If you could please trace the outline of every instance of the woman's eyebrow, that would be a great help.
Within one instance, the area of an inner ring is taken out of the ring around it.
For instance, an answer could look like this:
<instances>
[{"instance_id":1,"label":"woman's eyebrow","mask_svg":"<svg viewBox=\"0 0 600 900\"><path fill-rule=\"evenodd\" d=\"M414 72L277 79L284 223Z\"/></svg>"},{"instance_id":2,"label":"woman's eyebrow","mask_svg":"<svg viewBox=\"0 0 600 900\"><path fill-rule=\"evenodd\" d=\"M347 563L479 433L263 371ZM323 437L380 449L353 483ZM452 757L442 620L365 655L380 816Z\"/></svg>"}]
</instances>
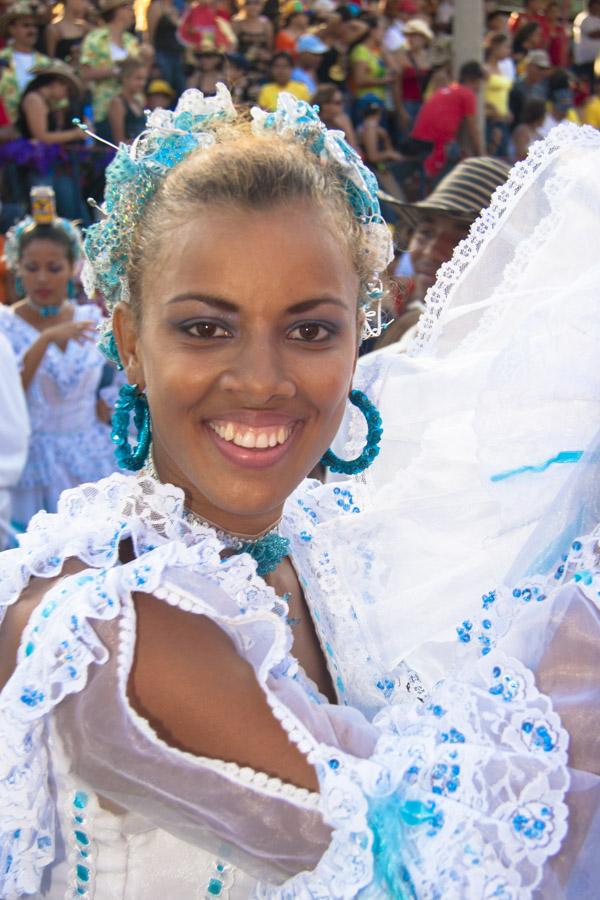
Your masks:
<instances>
[{"instance_id":1,"label":"woman's eyebrow","mask_svg":"<svg viewBox=\"0 0 600 900\"><path fill-rule=\"evenodd\" d=\"M305 300L288 307L287 312L292 313L300 313L309 311L320 305L327 304L334 305L346 310L347 304L335 297L326 296L324 297L314 298Z\"/></svg>"},{"instance_id":2,"label":"woman's eyebrow","mask_svg":"<svg viewBox=\"0 0 600 900\"><path fill-rule=\"evenodd\" d=\"M168 301L167 305L170 305L190 300L194 300L217 308L227 312L239 313L239 307L234 303L215 296L195 293L185 293L176 296Z\"/></svg>"},{"instance_id":3,"label":"woman's eyebrow","mask_svg":"<svg viewBox=\"0 0 600 900\"><path fill-rule=\"evenodd\" d=\"M195 293L185 293L176 296L168 301L167 305L170 305L191 300L195 300L214 307L226 312L235 313L239 313L240 309L238 305L230 301L215 296ZM310 311L320 305L326 304L335 305L345 310L346 304L341 300L335 297L325 296L301 301L287 308L286 313L296 314Z\"/></svg>"}]
</instances>

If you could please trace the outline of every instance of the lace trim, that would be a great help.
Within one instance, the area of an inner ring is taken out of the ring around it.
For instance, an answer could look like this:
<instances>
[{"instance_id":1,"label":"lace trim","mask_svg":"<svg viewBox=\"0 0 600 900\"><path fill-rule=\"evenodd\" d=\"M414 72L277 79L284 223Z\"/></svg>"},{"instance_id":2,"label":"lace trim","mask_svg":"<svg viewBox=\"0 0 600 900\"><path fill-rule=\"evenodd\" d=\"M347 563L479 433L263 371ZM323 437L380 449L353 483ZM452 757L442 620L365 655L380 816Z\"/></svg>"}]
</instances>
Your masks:
<instances>
[{"instance_id":1,"label":"lace trim","mask_svg":"<svg viewBox=\"0 0 600 900\"><path fill-rule=\"evenodd\" d=\"M131 705L126 691L135 650L136 618L134 604L129 600L122 605L120 623L120 638L118 656L118 672L120 699L133 725L153 744L175 758L183 759L201 768L206 768L218 773L228 780L251 788L268 796L285 798L304 808L311 809L318 807L319 795L286 782L249 767L241 767L234 763L202 756L178 749L160 738L147 720L142 717ZM214 621L224 620L228 626L235 625L236 620L217 615L214 609L187 594L165 587L159 587L153 591L154 596L183 610L210 617ZM273 615L273 625L277 636L274 642L268 668L269 672L285 654L288 643L283 624ZM252 620L251 616L238 617L237 621L245 625Z\"/></svg>"},{"instance_id":2,"label":"lace trim","mask_svg":"<svg viewBox=\"0 0 600 900\"><path fill-rule=\"evenodd\" d=\"M598 148L598 136L596 130L588 126L574 126L568 122L553 129L546 139L533 144L526 159L515 164L506 183L497 188L492 197L490 206L484 210L472 225L468 236L457 245L451 259L439 268L434 285L428 291L425 298L425 309L419 320L415 336L408 349L409 355L414 356L426 351L432 351L444 325L445 315L449 307L453 290L458 287L484 247L493 239L506 217L518 201L522 192L555 157L564 148L592 146ZM507 270L507 285L518 275L518 260L524 258L525 254L521 249ZM536 229L526 243L529 247L536 244L552 223ZM482 330L486 330L498 311L489 310L490 316L483 316ZM556 195L550 197L556 203Z\"/></svg>"}]
</instances>

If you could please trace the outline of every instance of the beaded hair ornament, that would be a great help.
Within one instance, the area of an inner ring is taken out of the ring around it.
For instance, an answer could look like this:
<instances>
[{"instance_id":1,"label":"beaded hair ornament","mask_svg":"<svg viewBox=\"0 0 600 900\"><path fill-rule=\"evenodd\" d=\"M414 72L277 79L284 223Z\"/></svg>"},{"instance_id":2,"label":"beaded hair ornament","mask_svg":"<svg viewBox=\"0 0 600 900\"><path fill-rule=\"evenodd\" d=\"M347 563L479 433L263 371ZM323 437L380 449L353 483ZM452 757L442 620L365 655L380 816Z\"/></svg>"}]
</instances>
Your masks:
<instances>
[{"instance_id":1,"label":"beaded hair ornament","mask_svg":"<svg viewBox=\"0 0 600 900\"><path fill-rule=\"evenodd\" d=\"M87 230L85 242L86 260L83 273L83 283L89 297L99 288L110 312L119 301L129 302L126 271L132 237L146 204L155 193L167 173L196 150L212 146L216 141L215 128L220 124L234 121L238 115L227 88L219 83L216 96L208 97L193 89L184 92L174 111L157 109L148 114L146 130L129 146L122 144L106 173L105 203L99 208L104 218ZM275 113L268 113L256 107L251 110L253 132L257 135L273 135L302 144L322 162L335 161L344 171L344 185L351 209L363 228L363 250L367 269L373 273L363 298L364 318L363 337L375 336L381 332L380 304L383 292L381 278L393 255L391 235L380 213L376 179L345 140L342 131L329 131L319 118L317 108L282 92ZM120 366L116 345L110 325L101 338L100 347L109 360Z\"/></svg>"},{"instance_id":2,"label":"beaded hair ornament","mask_svg":"<svg viewBox=\"0 0 600 900\"><path fill-rule=\"evenodd\" d=\"M55 197L53 189L49 187L32 188L30 196L31 214L18 222L8 230L5 240L4 257L7 266L10 271L15 271L18 265L20 253L21 241L26 232L38 225L50 225L63 231L71 244L73 261L77 262L83 257L83 243L79 229L71 221L56 216L55 207Z\"/></svg>"}]
</instances>

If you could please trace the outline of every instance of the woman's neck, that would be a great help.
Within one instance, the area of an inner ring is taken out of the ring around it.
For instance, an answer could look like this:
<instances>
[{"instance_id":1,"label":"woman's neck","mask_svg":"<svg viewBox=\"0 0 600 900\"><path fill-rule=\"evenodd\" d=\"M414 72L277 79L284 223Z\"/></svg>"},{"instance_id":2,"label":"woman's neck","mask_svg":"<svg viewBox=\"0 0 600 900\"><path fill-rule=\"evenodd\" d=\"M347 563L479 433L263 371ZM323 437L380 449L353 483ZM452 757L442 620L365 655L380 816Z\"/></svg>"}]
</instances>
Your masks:
<instances>
[{"instance_id":1,"label":"woman's neck","mask_svg":"<svg viewBox=\"0 0 600 900\"><path fill-rule=\"evenodd\" d=\"M116 23L109 23L108 28L109 34L112 42L120 46L122 42L123 33L125 29L120 24Z\"/></svg>"}]
</instances>

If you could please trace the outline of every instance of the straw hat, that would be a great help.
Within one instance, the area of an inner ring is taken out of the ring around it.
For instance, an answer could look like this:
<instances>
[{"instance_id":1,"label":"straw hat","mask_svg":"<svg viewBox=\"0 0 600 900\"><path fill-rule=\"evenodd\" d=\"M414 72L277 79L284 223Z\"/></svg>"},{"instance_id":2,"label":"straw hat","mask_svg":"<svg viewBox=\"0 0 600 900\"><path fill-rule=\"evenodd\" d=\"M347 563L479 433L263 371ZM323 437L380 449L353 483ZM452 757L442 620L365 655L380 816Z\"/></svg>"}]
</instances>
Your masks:
<instances>
[{"instance_id":1,"label":"straw hat","mask_svg":"<svg viewBox=\"0 0 600 900\"><path fill-rule=\"evenodd\" d=\"M414 229L427 214L438 214L470 224L475 220L482 210L490 204L492 195L496 189L507 180L511 167L502 160L490 157L472 157L458 163L440 182L426 199L412 203L402 202L383 192L378 192L379 197L394 207L402 221Z\"/></svg>"},{"instance_id":2,"label":"straw hat","mask_svg":"<svg viewBox=\"0 0 600 900\"><path fill-rule=\"evenodd\" d=\"M403 29L403 35L416 34L423 36L430 44L433 40L434 36L433 32L427 23L421 19L417 18L410 19L404 26Z\"/></svg>"},{"instance_id":3,"label":"straw hat","mask_svg":"<svg viewBox=\"0 0 600 900\"><path fill-rule=\"evenodd\" d=\"M33 18L37 21L40 17L37 4L33 3L28 0L18 0L7 7L7 8L0 18L0 34L6 34L8 28L12 23L20 18Z\"/></svg>"},{"instance_id":4,"label":"straw hat","mask_svg":"<svg viewBox=\"0 0 600 900\"><path fill-rule=\"evenodd\" d=\"M71 66L59 59L52 59L50 63L37 65L28 70L35 76L28 86L29 89L34 84L37 77L50 75L60 77L67 81L80 98L83 94L83 85Z\"/></svg>"},{"instance_id":5,"label":"straw hat","mask_svg":"<svg viewBox=\"0 0 600 900\"><path fill-rule=\"evenodd\" d=\"M98 7L100 14L102 15L120 7L125 6L133 6L132 0L99 0Z\"/></svg>"}]
</instances>

